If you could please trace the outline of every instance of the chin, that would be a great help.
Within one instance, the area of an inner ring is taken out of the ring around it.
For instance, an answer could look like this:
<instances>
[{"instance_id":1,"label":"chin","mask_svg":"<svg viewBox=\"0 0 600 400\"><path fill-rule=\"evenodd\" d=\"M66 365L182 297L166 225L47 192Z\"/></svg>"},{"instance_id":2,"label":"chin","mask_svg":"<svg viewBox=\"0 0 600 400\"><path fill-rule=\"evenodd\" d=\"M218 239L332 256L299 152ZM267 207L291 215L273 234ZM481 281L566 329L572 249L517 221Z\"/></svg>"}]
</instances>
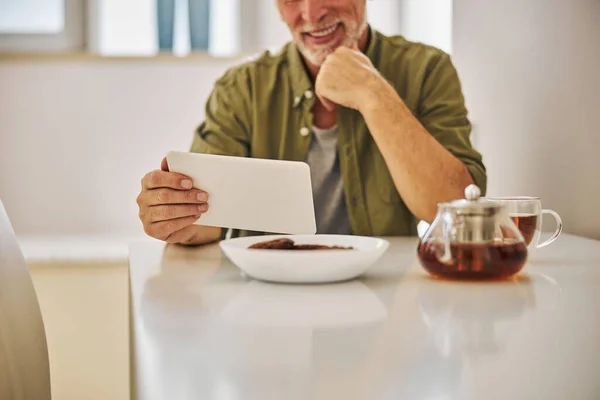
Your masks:
<instances>
[{"instance_id":1,"label":"chin","mask_svg":"<svg viewBox=\"0 0 600 400\"><path fill-rule=\"evenodd\" d=\"M328 49L319 51L309 50L300 50L303 56L312 64L319 67L324 63L328 55L332 54L336 50L335 49Z\"/></svg>"},{"instance_id":2,"label":"chin","mask_svg":"<svg viewBox=\"0 0 600 400\"><path fill-rule=\"evenodd\" d=\"M296 41L297 46L302 55L312 64L319 67L324 63L327 56L333 53L340 46L344 45L344 40L337 44L325 47L317 48L309 48L301 41Z\"/></svg>"}]
</instances>

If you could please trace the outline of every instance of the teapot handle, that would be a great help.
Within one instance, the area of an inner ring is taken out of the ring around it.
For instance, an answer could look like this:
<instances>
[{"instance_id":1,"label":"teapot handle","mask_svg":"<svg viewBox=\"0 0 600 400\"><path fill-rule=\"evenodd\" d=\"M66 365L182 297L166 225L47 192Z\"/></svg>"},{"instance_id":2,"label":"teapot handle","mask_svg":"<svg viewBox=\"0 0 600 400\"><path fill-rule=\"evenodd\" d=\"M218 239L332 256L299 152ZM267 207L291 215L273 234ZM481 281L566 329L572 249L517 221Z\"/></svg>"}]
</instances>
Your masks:
<instances>
[{"instance_id":1,"label":"teapot handle","mask_svg":"<svg viewBox=\"0 0 600 400\"><path fill-rule=\"evenodd\" d=\"M555 218L557 227L552 237L542 243L537 245L536 248L541 248L546 246L550 244L556 240L560 235L562 233L563 227L562 219L558 213L552 210L547 209L543 209L545 210L542 210L540 215L543 217L544 214L549 214L553 216Z\"/></svg>"}]
</instances>

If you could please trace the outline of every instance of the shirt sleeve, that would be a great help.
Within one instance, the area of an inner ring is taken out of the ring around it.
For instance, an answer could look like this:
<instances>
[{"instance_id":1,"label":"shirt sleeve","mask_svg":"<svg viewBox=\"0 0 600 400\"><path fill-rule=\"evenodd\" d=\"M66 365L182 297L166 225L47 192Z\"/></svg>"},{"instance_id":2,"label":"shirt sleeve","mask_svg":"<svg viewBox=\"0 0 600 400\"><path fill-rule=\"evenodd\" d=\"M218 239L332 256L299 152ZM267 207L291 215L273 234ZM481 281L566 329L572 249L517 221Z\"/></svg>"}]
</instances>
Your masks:
<instances>
[{"instance_id":1,"label":"shirt sleeve","mask_svg":"<svg viewBox=\"0 0 600 400\"><path fill-rule=\"evenodd\" d=\"M470 141L470 136L472 127L467 115L467 111L459 77L456 70L447 54L442 54L432 65L429 72L426 76L423 84L422 97L418 113L420 121L429 133L450 152L465 164L475 184L481 189L482 195L486 193L487 187L487 173L480 153L474 149Z\"/></svg>"},{"instance_id":2,"label":"shirt sleeve","mask_svg":"<svg viewBox=\"0 0 600 400\"><path fill-rule=\"evenodd\" d=\"M230 70L222 78L217 81L206 103L205 110L205 118L195 131L191 148L191 152L210 154L247 157L250 152L251 121L249 88L247 82L243 78L243 71Z\"/></svg>"}]
</instances>

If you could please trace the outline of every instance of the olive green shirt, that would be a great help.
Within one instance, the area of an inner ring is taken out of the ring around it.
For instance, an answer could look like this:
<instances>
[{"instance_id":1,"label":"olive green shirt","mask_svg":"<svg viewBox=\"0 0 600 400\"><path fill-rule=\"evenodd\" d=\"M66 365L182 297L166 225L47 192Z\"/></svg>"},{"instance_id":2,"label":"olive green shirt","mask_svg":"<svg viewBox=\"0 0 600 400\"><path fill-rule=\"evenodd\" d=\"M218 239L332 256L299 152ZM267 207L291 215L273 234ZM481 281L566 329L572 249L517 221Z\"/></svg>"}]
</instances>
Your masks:
<instances>
[{"instance_id":1,"label":"olive green shirt","mask_svg":"<svg viewBox=\"0 0 600 400\"><path fill-rule=\"evenodd\" d=\"M196 131L191 151L212 154L299 161L306 161L310 145L313 120L312 109L315 103L314 87L301 56L293 43L289 43L276 55L265 52L259 58L228 70L216 83L206 105L206 117ZM487 178L481 155L470 144L471 125L468 119L459 78L449 56L440 50L423 44L408 41L400 36L388 37L370 28L369 42L365 53L382 76L388 80L411 111L431 135L449 151L466 165L474 181L485 193ZM416 235L418 221L404 203L395 186L385 162L361 114L355 110L338 107L338 142L339 160L348 214L353 235L388 236ZM234 231L233 236L246 236L258 232Z\"/></svg>"}]
</instances>

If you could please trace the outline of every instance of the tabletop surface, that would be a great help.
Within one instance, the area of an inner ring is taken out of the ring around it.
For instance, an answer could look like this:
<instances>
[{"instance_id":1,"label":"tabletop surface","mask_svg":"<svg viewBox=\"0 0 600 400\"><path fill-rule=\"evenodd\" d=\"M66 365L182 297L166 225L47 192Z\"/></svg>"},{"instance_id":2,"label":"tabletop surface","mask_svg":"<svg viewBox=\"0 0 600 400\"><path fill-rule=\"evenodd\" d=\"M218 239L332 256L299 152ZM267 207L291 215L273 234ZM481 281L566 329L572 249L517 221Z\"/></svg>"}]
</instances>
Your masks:
<instances>
[{"instance_id":1,"label":"tabletop surface","mask_svg":"<svg viewBox=\"0 0 600 400\"><path fill-rule=\"evenodd\" d=\"M336 284L312 285L282 285L254 281L244 276L222 254L218 245L190 248L153 242L131 244L130 251L132 390L136 399L270 400L349 399L503 400L600 399L600 242L563 234L555 243L532 254L524 270L515 280L493 283L466 283L431 279L416 261L416 238L388 238L391 244L384 257L360 279Z\"/></svg>"}]
</instances>

